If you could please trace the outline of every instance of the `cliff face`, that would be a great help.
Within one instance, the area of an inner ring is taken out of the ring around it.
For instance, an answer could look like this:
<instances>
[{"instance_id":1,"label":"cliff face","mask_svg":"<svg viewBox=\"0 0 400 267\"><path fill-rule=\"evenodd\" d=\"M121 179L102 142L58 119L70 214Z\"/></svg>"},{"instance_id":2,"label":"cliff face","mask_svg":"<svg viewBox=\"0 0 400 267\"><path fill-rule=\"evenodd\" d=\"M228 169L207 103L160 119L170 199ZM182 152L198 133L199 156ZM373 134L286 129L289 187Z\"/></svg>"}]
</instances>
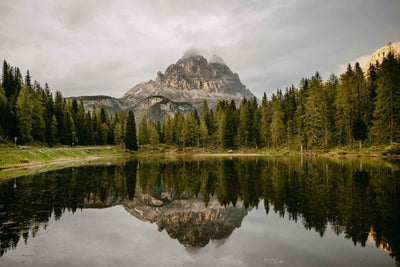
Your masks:
<instances>
[{"instance_id":1,"label":"cliff face","mask_svg":"<svg viewBox=\"0 0 400 267\"><path fill-rule=\"evenodd\" d=\"M209 63L203 56L190 56L179 59L176 63L169 66L164 73L158 72L155 81L142 82L131 89L121 98L122 102L129 106L136 105L149 97L159 96L163 96L173 102L190 104L195 109L200 110L204 100L206 100L211 108L215 107L218 101L225 100L233 100L239 103L243 97L250 98L255 97L241 82L238 75L230 70L222 61Z\"/></svg>"},{"instance_id":2,"label":"cliff face","mask_svg":"<svg viewBox=\"0 0 400 267\"><path fill-rule=\"evenodd\" d=\"M386 46L380 48L373 53L371 57L368 61L364 67L364 72L368 70L370 65L372 64L373 66L377 61L380 65L381 64L383 60L389 53L389 52L393 52L395 56L400 56L400 42L395 42L397 43L390 44Z\"/></svg>"},{"instance_id":3,"label":"cliff face","mask_svg":"<svg viewBox=\"0 0 400 267\"><path fill-rule=\"evenodd\" d=\"M208 63L204 57L200 56L183 57L175 64L170 65L163 75L160 71L157 73L157 77L155 81L158 85L186 91L199 90L211 93L218 93L233 94L238 93L248 97L254 97L241 82L237 74L235 74L223 63Z\"/></svg>"},{"instance_id":4,"label":"cliff face","mask_svg":"<svg viewBox=\"0 0 400 267\"><path fill-rule=\"evenodd\" d=\"M181 244L187 247L204 247L212 240L219 241L223 241L230 236L235 229L240 227L243 219L248 212L240 203L235 206L221 206L216 199L211 199L206 208L202 199L193 197L189 198L183 197L174 199L172 195L164 192L161 199L154 198L153 196L136 191L134 200L129 201L125 201L123 205L128 212L135 217L143 221L157 224L159 232L165 230L171 238L177 239Z\"/></svg>"},{"instance_id":5,"label":"cliff face","mask_svg":"<svg viewBox=\"0 0 400 267\"><path fill-rule=\"evenodd\" d=\"M228 66L219 58L215 56L210 64L203 56L196 55L194 56L184 56L175 63L169 66L164 73L158 72L155 80L139 83L129 90L123 97L119 99L106 96L89 96L77 97L78 100L83 102L85 109L91 110L93 106L99 107L105 105L111 114L114 110L133 110L138 118L145 114L155 120L160 120L168 115L172 116L175 112L179 111L184 113L188 111L200 110L205 99L210 108L214 108L218 102L224 100L229 101L234 100L238 105L243 97L250 98L256 97L241 83L238 74L232 72Z\"/></svg>"}]
</instances>

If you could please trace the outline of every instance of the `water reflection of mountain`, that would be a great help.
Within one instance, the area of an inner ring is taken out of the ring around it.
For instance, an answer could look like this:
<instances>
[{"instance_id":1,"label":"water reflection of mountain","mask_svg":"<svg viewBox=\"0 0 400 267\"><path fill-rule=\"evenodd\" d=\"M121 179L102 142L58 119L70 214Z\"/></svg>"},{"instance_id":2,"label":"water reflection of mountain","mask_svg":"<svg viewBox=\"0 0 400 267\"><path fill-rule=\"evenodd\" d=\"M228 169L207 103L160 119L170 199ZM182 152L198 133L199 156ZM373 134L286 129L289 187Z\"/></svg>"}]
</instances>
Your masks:
<instances>
[{"instance_id":1,"label":"water reflection of mountain","mask_svg":"<svg viewBox=\"0 0 400 267\"><path fill-rule=\"evenodd\" d=\"M51 217L59 219L65 211L74 212L79 209L89 208L102 208L122 203L130 213L136 217L149 222L155 222L161 230L165 229L168 234L183 244L193 246L203 246L213 239L222 240L240 226L242 220L247 210L263 202L266 213L273 212L302 223L306 229L312 229L322 236L330 225L336 234L342 233L355 244L364 245L372 240L378 246L383 248L399 262L400 250L400 174L397 162L346 160L311 159L302 161L295 158L287 158L243 159L228 159L163 161L147 160L133 161L117 166L94 166L54 171L17 179L17 188L13 189L14 180L0 181L0 256L10 248L15 248L22 238L27 242L30 237L34 237L40 225L45 226Z\"/></svg>"},{"instance_id":2,"label":"water reflection of mountain","mask_svg":"<svg viewBox=\"0 0 400 267\"><path fill-rule=\"evenodd\" d=\"M227 239L235 229L240 227L241 223L247 212L239 202L236 206L229 205L227 206L221 206L216 198L212 198L206 207L202 199L194 197L173 199L170 193L163 193L163 201L153 197L149 194L144 194L138 190L133 200L124 202L124 207L130 214L143 221L157 224L159 232L165 229L171 238L177 239L183 246L196 247L204 247L212 240L218 240L223 241Z\"/></svg>"}]
</instances>

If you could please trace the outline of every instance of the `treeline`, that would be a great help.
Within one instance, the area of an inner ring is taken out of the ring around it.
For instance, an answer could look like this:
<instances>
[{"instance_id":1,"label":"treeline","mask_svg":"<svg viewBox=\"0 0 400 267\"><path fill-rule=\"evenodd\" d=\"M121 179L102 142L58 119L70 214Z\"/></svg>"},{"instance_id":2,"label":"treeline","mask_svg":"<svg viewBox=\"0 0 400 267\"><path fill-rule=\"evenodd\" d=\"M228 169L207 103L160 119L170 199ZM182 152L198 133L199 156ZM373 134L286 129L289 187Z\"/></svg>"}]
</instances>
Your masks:
<instances>
[{"instance_id":1,"label":"treeline","mask_svg":"<svg viewBox=\"0 0 400 267\"><path fill-rule=\"evenodd\" d=\"M128 117L127 112L123 111L119 113L115 112L111 117L104 106L97 110L93 108L96 112L85 111L83 105L75 100L67 101L58 90L54 98L47 84L43 88L37 81L31 82L31 77L28 70L25 77L23 79L19 69L11 66L4 60L3 67L2 82L0 86L0 138L12 140L16 136L18 144L24 144L34 142L40 143L51 146L56 144L71 145L75 144L84 145L100 145L121 143L124 139ZM134 114L130 114L132 118Z\"/></svg>"},{"instance_id":2,"label":"treeline","mask_svg":"<svg viewBox=\"0 0 400 267\"><path fill-rule=\"evenodd\" d=\"M358 62L352 67L349 63L346 72L337 77L333 73L325 83L318 72L310 78L302 78L299 88L291 87L286 89L284 94L280 89L268 100L265 92L260 106L255 99L244 99L238 108L234 102L223 101L218 103L215 112L209 109L205 101L200 115L196 112L184 115L179 112L172 117L167 117L161 124L142 118L139 127L139 144L151 144L164 143L183 147L190 146L231 148L238 147L269 147L275 149L281 147L294 147L298 149L309 149L317 147L353 146L355 139L361 148L361 142L367 139L370 144L392 144L400 141L400 59L391 52L381 64L371 65L365 76Z\"/></svg>"},{"instance_id":3,"label":"treeline","mask_svg":"<svg viewBox=\"0 0 400 267\"><path fill-rule=\"evenodd\" d=\"M156 145L160 143L182 147L207 147L218 148L258 147L309 149L317 147L353 146L354 142L368 140L370 144L392 144L400 141L400 59L390 52L381 64L371 65L368 71L365 75L357 62L353 67L349 63L346 72L337 77L333 73L325 83L318 72L310 78L303 78L298 88L292 86L283 93L279 88L268 100L265 93L260 104L256 99L244 99L238 108L234 102L220 101L215 110L209 109L206 101L200 113L195 112L186 114L178 113L156 122L143 115L137 128L133 113L124 111L116 112L110 116L105 107L92 107L93 112L84 110L83 105L75 100L66 101L58 90L54 98L47 84L43 87L35 80L32 85L29 70L23 80L19 69L11 66L4 60L2 82L0 89L0 136L9 140L18 136L18 143L38 142L52 146L56 144L69 145L73 144L88 145L121 144L132 150L136 150L138 145Z\"/></svg>"}]
</instances>

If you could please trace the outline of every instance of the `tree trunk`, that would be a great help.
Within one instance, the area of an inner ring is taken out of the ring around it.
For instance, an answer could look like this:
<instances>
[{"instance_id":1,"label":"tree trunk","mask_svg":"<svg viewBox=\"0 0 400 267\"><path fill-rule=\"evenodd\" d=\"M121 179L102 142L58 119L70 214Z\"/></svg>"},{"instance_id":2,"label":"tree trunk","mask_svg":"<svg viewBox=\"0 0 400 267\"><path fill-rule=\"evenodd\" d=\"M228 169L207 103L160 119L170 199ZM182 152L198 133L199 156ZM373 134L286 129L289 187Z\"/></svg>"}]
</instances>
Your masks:
<instances>
[{"instance_id":1,"label":"tree trunk","mask_svg":"<svg viewBox=\"0 0 400 267\"><path fill-rule=\"evenodd\" d=\"M325 146L329 145L328 144L328 134L327 123L325 120Z\"/></svg>"},{"instance_id":2,"label":"tree trunk","mask_svg":"<svg viewBox=\"0 0 400 267\"><path fill-rule=\"evenodd\" d=\"M359 140L359 148L361 151L362 147L362 140Z\"/></svg>"},{"instance_id":3,"label":"tree trunk","mask_svg":"<svg viewBox=\"0 0 400 267\"><path fill-rule=\"evenodd\" d=\"M391 116L391 122L390 126L391 130L390 137L390 144L393 145L394 133L394 116L393 97L393 90L391 80L389 80L390 86L390 94Z\"/></svg>"}]
</instances>

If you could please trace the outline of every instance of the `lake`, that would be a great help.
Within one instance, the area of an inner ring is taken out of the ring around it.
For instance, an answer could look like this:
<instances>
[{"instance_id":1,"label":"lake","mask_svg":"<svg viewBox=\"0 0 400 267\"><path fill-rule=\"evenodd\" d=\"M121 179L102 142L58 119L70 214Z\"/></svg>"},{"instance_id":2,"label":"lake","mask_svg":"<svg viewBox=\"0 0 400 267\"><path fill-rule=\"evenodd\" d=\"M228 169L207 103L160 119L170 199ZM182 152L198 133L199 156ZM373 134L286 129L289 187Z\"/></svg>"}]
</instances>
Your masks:
<instances>
[{"instance_id":1,"label":"lake","mask_svg":"<svg viewBox=\"0 0 400 267\"><path fill-rule=\"evenodd\" d=\"M341 159L282 157L215 157L209 158L179 158L171 159L151 158L111 162L107 164L74 167L0 181L0 266L250 266L397 266L400 261L400 162L374 159Z\"/></svg>"}]
</instances>

